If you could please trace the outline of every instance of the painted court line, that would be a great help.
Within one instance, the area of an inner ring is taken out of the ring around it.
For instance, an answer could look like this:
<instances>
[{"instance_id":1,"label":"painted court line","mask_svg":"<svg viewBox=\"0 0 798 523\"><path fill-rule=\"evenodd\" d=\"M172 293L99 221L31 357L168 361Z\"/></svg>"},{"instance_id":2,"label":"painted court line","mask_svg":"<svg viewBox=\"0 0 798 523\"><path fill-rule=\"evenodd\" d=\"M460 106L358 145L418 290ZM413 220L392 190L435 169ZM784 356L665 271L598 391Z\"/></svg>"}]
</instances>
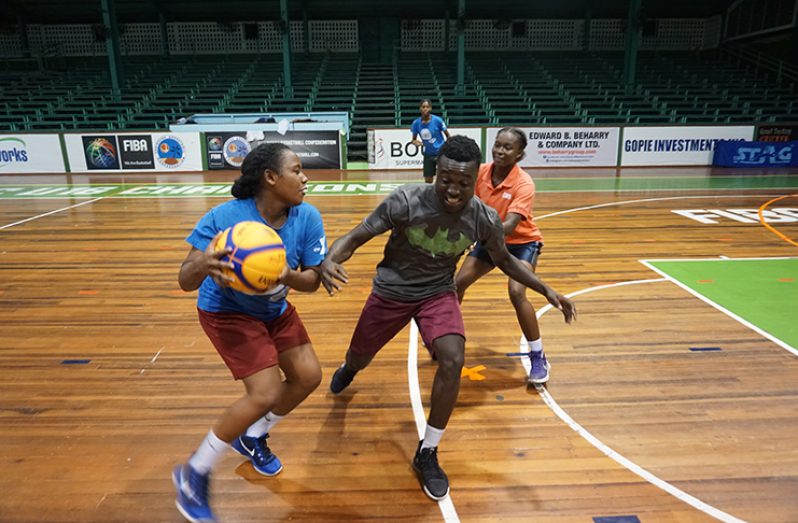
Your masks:
<instances>
[{"instance_id":1,"label":"painted court line","mask_svg":"<svg viewBox=\"0 0 798 523\"><path fill-rule=\"evenodd\" d=\"M695 262L714 261L718 261L718 258L714 257L707 257L705 258L670 258L654 259L638 260L642 263L651 262ZM781 260L789 260L798 258L794 256L770 257L747 257L731 258L724 256L719 258L728 261L758 261Z\"/></svg>"},{"instance_id":2,"label":"painted court line","mask_svg":"<svg viewBox=\"0 0 798 523\"><path fill-rule=\"evenodd\" d=\"M75 208L101 200L104 197L99 197L76 204L58 209L22 220L1 226L0 225L0 230L6 229L11 227L32 221L41 218L61 212L67 210Z\"/></svg>"},{"instance_id":3,"label":"painted court line","mask_svg":"<svg viewBox=\"0 0 798 523\"><path fill-rule=\"evenodd\" d=\"M411 320L410 329L408 351L408 379L409 391L413 413L417 429L419 440L424 438L426 427L426 418L421 400L420 387L418 377L417 361L418 353L418 328L414 320ZM451 495L447 495L443 500L438 501L439 508L446 523L459 523L459 518L455 508L451 499Z\"/></svg>"},{"instance_id":4,"label":"painted court line","mask_svg":"<svg viewBox=\"0 0 798 523\"><path fill-rule=\"evenodd\" d=\"M655 486L667 492L678 499L715 518L726 523L745 523L744 520L739 519L696 498L656 476L610 448L570 417L557 403L544 386L540 385L534 385L544 402L555 414L573 430L604 454L632 472ZM637 280L604 285L584 289L565 295L570 298L587 293L614 287L647 283L666 282L667 278ZM553 308L549 303L537 312L538 318ZM528 358L521 358L527 375L531 369L531 365ZM521 349L528 348L522 335L520 342Z\"/></svg>"},{"instance_id":5,"label":"painted court line","mask_svg":"<svg viewBox=\"0 0 798 523\"><path fill-rule=\"evenodd\" d=\"M653 271L675 284L702 301L720 311L762 336L795 355L798 356L798 350L787 343L778 338L734 313L717 303L655 267L648 262L663 261L692 261L686 259L684 260L638 260L644 265ZM735 258L726 261L745 260L793 259L790 257L785 257L777 258Z\"/></svg>"},{"instance_id":6,"label":"painted court line","mask_svg":"<svg viewBox=\"0 0 798 523\"><path fill-rule=\"evenodd\" d=\"M790 238L768 223L764 218L763 212L772 204L785 198L798 197L798 194L793 194L789 195L784 195L773 199L761 205L758 211L759 223L783 240L795 246L798 246L798 242Z\"/></svg>"}]
</instances>

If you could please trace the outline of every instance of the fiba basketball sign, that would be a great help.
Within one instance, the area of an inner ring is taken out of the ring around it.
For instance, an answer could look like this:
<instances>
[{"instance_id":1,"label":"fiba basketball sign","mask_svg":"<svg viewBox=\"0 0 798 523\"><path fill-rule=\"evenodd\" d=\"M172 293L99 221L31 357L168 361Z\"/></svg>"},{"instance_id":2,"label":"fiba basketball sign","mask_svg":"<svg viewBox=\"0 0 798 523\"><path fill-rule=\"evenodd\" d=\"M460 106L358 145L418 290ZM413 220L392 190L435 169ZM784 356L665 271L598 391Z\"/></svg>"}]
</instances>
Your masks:
<instances>
[{"instance_id":1,"label":"fiba basketball sign","mask_svg":"<svg viewBox=\"0 0 798 523\"><path fill-rule=\"evenodd\" d=\"M202 157L200 151L200 133L154 133L141 133L137 134L117 133L119 134L86 135L64 134L64 143L71 172L95 171L99 172L130 171L202 171Z\"/></svg>"},{"instance_id":2,"label":"fiba basketball sign","mask_svg":"<svg viewBox=\"0 0 798 523\"><path fill-rule=\"evenodd\" d=\"M154 169L154 164L152 152L152 144L150 135L124 135L119 137L121 161L122 169Z\"/></svg>"}]
</instances>

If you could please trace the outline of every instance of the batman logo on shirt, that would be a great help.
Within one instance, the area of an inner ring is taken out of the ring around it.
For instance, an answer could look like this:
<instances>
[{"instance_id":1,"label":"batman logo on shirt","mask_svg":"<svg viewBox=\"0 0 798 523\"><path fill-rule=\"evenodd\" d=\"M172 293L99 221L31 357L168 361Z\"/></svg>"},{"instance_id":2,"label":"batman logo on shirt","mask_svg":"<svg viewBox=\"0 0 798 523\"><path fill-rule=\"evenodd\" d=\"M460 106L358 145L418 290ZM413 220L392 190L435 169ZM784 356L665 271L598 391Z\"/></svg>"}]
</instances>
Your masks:
<instances>
[{"instance_id":1,"label":"batman logo on shirt","mask_svg":"<svg viewBox=\"0 0 798 523\"><path fill-rule=\"evenodd\" d=\"M426 227L410 227L406 229L406 235L410 244L417 248L427 251L433 257L441 255L457 256L461 254L471 245L472 241L461 232L458 237L458 239L453 241L448 238L449 229L439 228L432 238L426 234Z\"/></svg>"}]
</instances>

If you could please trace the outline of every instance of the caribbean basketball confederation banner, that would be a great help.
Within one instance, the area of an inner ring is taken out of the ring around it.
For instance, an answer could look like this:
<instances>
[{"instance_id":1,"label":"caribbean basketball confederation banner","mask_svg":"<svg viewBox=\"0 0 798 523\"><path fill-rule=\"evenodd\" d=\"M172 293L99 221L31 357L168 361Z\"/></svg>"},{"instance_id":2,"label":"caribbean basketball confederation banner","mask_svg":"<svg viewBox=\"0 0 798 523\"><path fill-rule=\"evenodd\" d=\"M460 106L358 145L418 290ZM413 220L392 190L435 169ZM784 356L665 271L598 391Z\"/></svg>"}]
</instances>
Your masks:
<instances>
[{"instance_id":1,"label":"caribbean basketball confederation banner","mask_svg":"<svg viewBox=\"0 0 798 523\"><path fill-rule=\"evenodd\" d=\"M617 163L618 142L620 133L618 127L566 127L562 128L552 127L521 127L527 138L526 156L519 162L522 167L579 167L583 166L602 167L615 167ZM488 162L492 162L492 148L500 128L487 128L485 154Z\"/></svg>"},{"instance_id":2,"label":"caribbean basketball confederation banner","mask_svg":"<svg viewBox=\"0 0 798 523\"><path fill-rule=\"evenodd\" d=\"M310 131L289 131L284 134L268 131L215 132L211 131L204 133L209 169L230 169L239 170L247 154L255 147L263 143L282 143L291 148L299 157L304 169L341 169L340 139L342 135L336 130Z\"/></svg>"},{"instance_id":3,"label":"caribbean basketball confederation banner","mask_svg":"<svg viewBox=\"0 0 798 523\"><path fill-rule=\"evenodd\" d=\"M59 138L57 134L26 134L12 135L0 134L0 174L17 173L66 173Z\"/></svg>"},{"instance_id":4,"label":"caribbean basketball confederation banner","mask_svg":"<svg viewBox=\"0 0 798 523\"><path fill-rule=\"evenodd\" d=\"M71 172L161 171L202 171L202 162L199 133L100 133L89 134L64 134L64 140Z\"/></svg>"}]
</instances>

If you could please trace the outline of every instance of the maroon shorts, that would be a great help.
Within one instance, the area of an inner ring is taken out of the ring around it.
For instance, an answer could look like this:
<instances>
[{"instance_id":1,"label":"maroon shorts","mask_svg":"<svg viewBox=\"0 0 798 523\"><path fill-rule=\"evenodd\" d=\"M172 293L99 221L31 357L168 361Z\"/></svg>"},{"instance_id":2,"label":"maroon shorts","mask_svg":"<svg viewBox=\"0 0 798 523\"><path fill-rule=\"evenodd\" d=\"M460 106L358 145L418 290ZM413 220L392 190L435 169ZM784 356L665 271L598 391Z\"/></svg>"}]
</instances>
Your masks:
<instances>
[{"instance_id":1,"label":"maroon shorts","mask_svg":"<svg viewBox=\"0 0 798 523\"><path fill-rule=\"evenodd\" d=\"M350 347L356 354L374 355L414 318L425 345L432 350L434 340L444 335L455 334L465 338L463 319L456 293L451 290L422 300L410 302L393 300L371 293L364 306L350 343Z\"/></svg>"},{"instance_id":2,"label":"maroon shorts","mask_svg":"<svg viewBox=\"0 0 798 523\"><path fill-rule=\"evenodd\" d=\"M294 306L288 303L287 309L281 316L267 323L248 315L236 313L213 313L198 309L200 324L236 379L241 379L278 364L278 353L310 342L307 332Z\"/></svg>"}]
</instances>

